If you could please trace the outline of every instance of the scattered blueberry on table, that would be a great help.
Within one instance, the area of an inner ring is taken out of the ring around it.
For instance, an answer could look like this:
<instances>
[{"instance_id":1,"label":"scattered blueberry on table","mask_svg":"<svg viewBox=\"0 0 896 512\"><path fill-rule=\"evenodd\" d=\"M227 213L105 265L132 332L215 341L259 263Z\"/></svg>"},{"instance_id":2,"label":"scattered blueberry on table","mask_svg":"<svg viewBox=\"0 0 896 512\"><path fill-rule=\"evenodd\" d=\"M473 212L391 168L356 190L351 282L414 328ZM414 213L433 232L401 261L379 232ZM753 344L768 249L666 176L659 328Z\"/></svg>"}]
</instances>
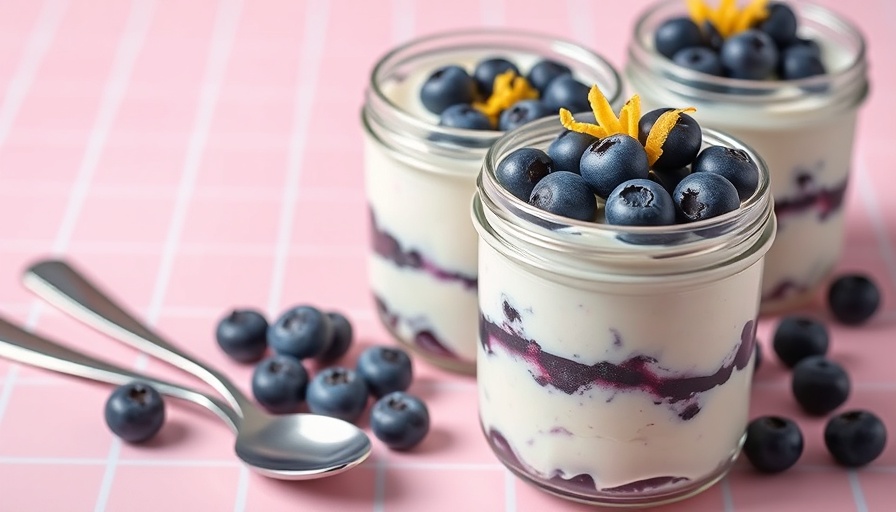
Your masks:
<instances>
[{"instance_id":1,"label":"scattered blueberry on table","mask_svg":"<svg viewBox=\"0 0 896 512\"><path fill-rule=\"evenodd\" d=\"M217 343L228 356L239 362L250 363L259 361L264 355L267 349L267 335L268 323L262 313L252 309L234 309L218 322L215 333Z\"/></svg>"},{"instance_id":2,"label":"scattered blueberry on table","mask_svg":"<svg viewBox=\"0 0 896 512\"><path fill-rule=\"evenodd\" d=\"M811 415L820 416L826 415L845 403L849 396L851 387L849 377L845 369L839 364L820 355L815 355L803 359L793 367L791 386L795 399L805 412Z\"/></svg>"},{"instance_id":3,"label":"scattered blueberry on table","mask_svg":"<svg viewBox=\"0 0 896 512\"><path fill-rule=\"evenodd\" d=\"M304 400L309 379L308 373L301 361L291 356L278 354L267 358L260 362L254 369L251 380L251 387L252 393L257 402L270 412L280 414L295 412Z\"/></svg>"},{"instance_id":4,"label":"scattered blueberry on table","mask_svg":"<svg viewBox=\"0 0 896 512\"><path fill-rule=\"evenodd\" d=\"M371 428L375 436L390 448L396 450L408 450L421 442L428 432L430 427L430 419L428 410L424 402L417 397L401 391L397 391L388 394L377 400L371 411Z\"/></svg>"},{"instance_id":5,"label":"scattered blueberry on table","mask_svg":"<svg viewBox=\"0 0 896 512\"><path fill-rule=\"evenodd\" d=\"M371 394L378 398L393 392L407 390L411 383L413 374L411 359L404 350L397 348L378 346L366 348L359 356L357 363L356 371L366 383Z\"/></svg>"},{"instance_id":6,"label":"scattered blueberry on table","mask_svg":"<svg viewBox=\"0 0 896 512\"><path fill-rule=\"evenodd\" d=\"M868 276L861 274L846 274L836 278L829 288L827 296L828 305L833 316L840 322L847 325L859 325L870 319L879 308L881 300L880 292L874 281Z\"/></svg>"},{"instance_id":7,"label":"scattered blueberry on table","mask_svg":"<svg viewBox=\"0 0 896 512\"><path fill-rule=\"evenodd\" d=\"M335 417L350 422L357 421L366 408L369 392L365 381L353 370L348 368L333 366L319 371L311 380L307 387L306 400L309 409L312 413Z\"/></svg>"},{"instance_id":8,"label":"scattered blueberry on table","mask_svg":"<svg viewBox=\"0 0 896 512\"><path fill-rule=\"evenodd\" d=\"M268 327L267 334L268 343L275 353L292 356L300 360L320 355L326 348L332 337L332 327L329 317L313 306L301 305L286 310Z\"/></svg>"},{"instance_id":9,"label":"scattered blueberry on table","mask_svg":"<svg viewBox=\"0 0 896 512\"><path fill-rule=\"evenodd\" d=\"M859 467L869 464L883 453L887 440L887 434L885 425L877 415L865 410L852 410L832 417L826 424L824 432L824 439L825 445L834 460L841 465L852 468Z\"/></svg>"},{"instance_id":10,"label":"scattered blueberry on table","mask_svg":"<svg viewBox=\"0 0 896 512\"><path fill-rule=\"evenodd\" d=\"M145 382L135 381L118 387L112 392L105 403L104 412L105 421L109 428L116 436L129 443L140 443L148 440L155 436L163 426L166 417L165 404L161 395L155 388Z\"/></svg>"},{"instance_id":11,"label":"scattered blueberry on table","mask_svg":"<svg viewBox=\"0 0 896 512\"><path fill-rule=\"evenodd\" d=\"M779 321L773 336L773 348L779 358L787 367L791 368L804 358L816 355L825 355L829 347L829 335L827 327L822 323L812 318L804 316L786 316Z\"/></svg>"},{"instance_id":12,"label":"scattered blueberry on table","mask_svg":"<svg viewBox=\"0 0 896 512\"><path fill-rule=\"evenodd\" d=\"M762 416L751 421L747 427L746 439L743 448L743 452L748 461L759 471L765 473L779 473L788 469L794 465L802 455L804 447L804 441L802 432L797 424L791 419L778 416Z\"/></svg>"}]
</instances>

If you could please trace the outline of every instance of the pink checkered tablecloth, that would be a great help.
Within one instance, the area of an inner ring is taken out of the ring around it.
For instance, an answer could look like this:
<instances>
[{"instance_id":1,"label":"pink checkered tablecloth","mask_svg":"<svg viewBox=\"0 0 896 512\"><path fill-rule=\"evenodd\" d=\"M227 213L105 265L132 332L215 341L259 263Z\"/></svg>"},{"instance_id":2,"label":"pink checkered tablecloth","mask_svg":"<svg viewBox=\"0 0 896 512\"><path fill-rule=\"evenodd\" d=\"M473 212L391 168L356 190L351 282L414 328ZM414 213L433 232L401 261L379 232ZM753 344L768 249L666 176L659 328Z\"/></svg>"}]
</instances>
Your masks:
<instances>
[{"instance_id":1,"label":"pink checkered tablecloth","mask_svg":"<svg viewBox=\"0 0 896 512\"><path fill-rule=\"evenodd\" d=\"M600 52L621 69L630 26L647 0L592 1L452 0L447 2L399 0L1 0L0 19L0 311L47 335L161 376L189 383L180 373L101 336L34 300L20 285L20 271L30 260L46 254L65 255L100 279L151 324L246 385L251 369L228 361L213 344L214 322L232 305L254 306L273 316L288 306L306 302L346 312L356 324L360 346L390 342L377 320L366 285L366 201L364 196L359 110L370 67L385 50L412 37L439 30L483 25L521 27L566 36ZM233 455L232 435L220 421L204 411L169 402L169 420L159 437L145 447L124 445L106 430L101 411L110 389L0 360L0 512L38 511L453 511L588 510L549 496L512 477L492 455L477 427L475 382L419 363L412 391L428 400L433 420L433 431L417 451L394 453L375 441L372 458L353 471L318 482L277 482L249 473ZM892 123L896 115L895 4L887 0L821 1L857 22L870 43L872 94L862 113L847 207L848 244L839 269L862 269L874 275L886 294L881 313L862 329L832 326L833 356L847 367L855 383L849 405L876 410L896 437L896 212ZM664 511L896 511L896 439L873 465L856 472L832 465L820 439L824 421L800 414L789 392L788 372L769 357L757 374L752 414L778 413L798 418L808 443L799 465L777 477L758 476L741 460L727 479L692 500L660 509ZM758 335L767 347L773 320L762 321Z\"/></svg>"}]
</instances>

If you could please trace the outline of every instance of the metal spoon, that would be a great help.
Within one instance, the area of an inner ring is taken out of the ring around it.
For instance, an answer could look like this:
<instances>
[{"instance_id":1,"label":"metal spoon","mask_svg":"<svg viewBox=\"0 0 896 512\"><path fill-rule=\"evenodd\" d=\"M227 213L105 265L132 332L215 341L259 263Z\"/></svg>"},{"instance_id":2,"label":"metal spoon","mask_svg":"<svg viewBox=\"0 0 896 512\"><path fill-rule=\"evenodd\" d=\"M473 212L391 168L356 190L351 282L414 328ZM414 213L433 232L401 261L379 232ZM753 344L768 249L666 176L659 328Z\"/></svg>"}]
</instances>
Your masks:
<instances>
[{"instance_id":1,"label":"metal spoon","mask_svg":"<svg viewBox=\"0 0 896 512\"><path fill-rule=\"evenodd\" d=\"M319 478L343 472L363 462L370 455L371 444L367 435L354 425L339 419L311 414L270 415L254 404L224 375L183 352L137 320L65 262L57 260L45 260L32 265L24 275L25 285L39 296L75 317L102 332L202 379L221 393L230 405L188 388L146 377L93 358L23 331L8 322L2 322L0 354L24 363L105 382L122 383L137 378L159 386L159 391L207 407L228 423L236 434L235 450L238 457L252 469L266 476L279 479L296 480Z\"/></svg>"}]
</instances>

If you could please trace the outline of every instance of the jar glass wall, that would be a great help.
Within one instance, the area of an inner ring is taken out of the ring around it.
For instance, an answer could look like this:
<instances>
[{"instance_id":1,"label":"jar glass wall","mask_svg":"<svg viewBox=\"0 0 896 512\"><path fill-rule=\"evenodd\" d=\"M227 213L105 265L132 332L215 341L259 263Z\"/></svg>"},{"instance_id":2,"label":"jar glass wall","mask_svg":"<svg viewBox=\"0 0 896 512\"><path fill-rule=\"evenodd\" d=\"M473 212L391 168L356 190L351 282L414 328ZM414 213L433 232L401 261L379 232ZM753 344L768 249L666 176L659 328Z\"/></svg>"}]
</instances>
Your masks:
<instances>
[{"instance_id":1,"label":"jar glass wall","mask_svg":"<svg viewBox=\"0 0 896 512\"><path fill-rule=\"evenodd\" d=\"M819 42L828 73L800 80L743 80L715 77L680 67L655 51L652 39L657 27L669 18L686 15L686 3L679 0L665 0L649 7L637 22L629 47L625 72L629 88L640 95L646 110L664 105L690 105L696 107L701 125L729 133L748 144L763 157L769 169L778 225L776 241L766 258L762 294L762 311L770 313L794 308L810 300L832 271L841 253L844 225L844 200L850 173L857 112L867 96L868 82L864 39L857 28L830 10L802 1L788 2L798 17L798 35Z\"/></svg>"},{"instance_id":2,"label":"jar glass wall","mask_svg":"<svg viewBox=\"0 0 896 512\"><path fill-rule=\"evenodd\" d=\"M539 59L550 59L567 65L581 83L598 85L617 107L621 92L620 75L601 57L572 43L537 34L492 29L441 34L415 40L386 54L374 67L361 116L365 131L365 178L371 230L371 249L369 261L369 281L382 321L395 337L427 360L450 370L472 373L475 366L477 330L477 238L469 218L469 204L475 188L475 181L488 147L502 134L498 131L473 131L438 126L438 118L424 109L418 97L420 85L436 68L453 63L471 69L476 62L486 57L503 56L516 63L523 74Z\"/></svg>"},{"instance_id":3,"label":"jar glass wall","mask_svg":"<svg viewBox=\"0 0 896 512\"><path fill-rule=\"evenodd\" d=\"M496 456L515 474L547 491L574 500L596 504L640 506L678 500L705 489L725 475L740 450L747 422L763 259L776 233L767 170L760 157L741 142L709 129L703 130L704 144L742 148L760 165L759 189L734 212L695 223L656 227L628 227L570 220L537 209L514 197L498 184L494 175L497 162L519 147L545 148L563 128L554 119L535 122L498 140L486 157L471 212L480 237L479 264L480 339L477 370L481 427Z\"/></svg>"}]
</instances>

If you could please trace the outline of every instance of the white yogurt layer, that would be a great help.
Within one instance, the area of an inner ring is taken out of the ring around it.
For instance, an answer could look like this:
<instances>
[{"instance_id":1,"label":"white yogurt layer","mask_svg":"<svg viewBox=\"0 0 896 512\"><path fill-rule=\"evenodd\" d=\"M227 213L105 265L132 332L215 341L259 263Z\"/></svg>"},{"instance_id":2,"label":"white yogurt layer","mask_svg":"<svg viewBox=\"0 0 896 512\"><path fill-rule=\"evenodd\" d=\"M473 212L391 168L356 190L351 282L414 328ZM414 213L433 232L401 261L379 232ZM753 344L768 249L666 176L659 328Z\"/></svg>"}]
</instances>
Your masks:
<instances>
[{"instance_id":1,"label":"white yogurt layer","mask_svg":"<svg viewBox=\"0 0 896 512\"><path fill-rule=\"evenodd\" d=\"M672 485L687 486L709 482L721 475L736 456L746 425L754 360L740 370L735 368L726 382L701 393L686 402L698 404L699 412L687 421L679 416L685 403L667 403L648 391L586 385L569 395L551 384L539 385L537 365L518 354L507 352L500 343L491 343L492 354L480 346L477 370L481 420L485 431L495 430L504 436L526 472L539 479L588 475L596 482L596 492L653 478L671 477L688 479ZM657 371L667 377L710 376L732 361L745 325L756 317L762 260L735 275L698 287L687 285L653 294L647 285L619 284L587 289L540 276L507 259L486 243L480 244L480 305L484 318L498 325L507 322L504 301L516 308L520 318L511 325L523 338L539 343L541 351L590 366L603 361L618 364L639 356L654 358ZM711 315L700 305L712 303Z\"/></svg>"}]
</instances>

